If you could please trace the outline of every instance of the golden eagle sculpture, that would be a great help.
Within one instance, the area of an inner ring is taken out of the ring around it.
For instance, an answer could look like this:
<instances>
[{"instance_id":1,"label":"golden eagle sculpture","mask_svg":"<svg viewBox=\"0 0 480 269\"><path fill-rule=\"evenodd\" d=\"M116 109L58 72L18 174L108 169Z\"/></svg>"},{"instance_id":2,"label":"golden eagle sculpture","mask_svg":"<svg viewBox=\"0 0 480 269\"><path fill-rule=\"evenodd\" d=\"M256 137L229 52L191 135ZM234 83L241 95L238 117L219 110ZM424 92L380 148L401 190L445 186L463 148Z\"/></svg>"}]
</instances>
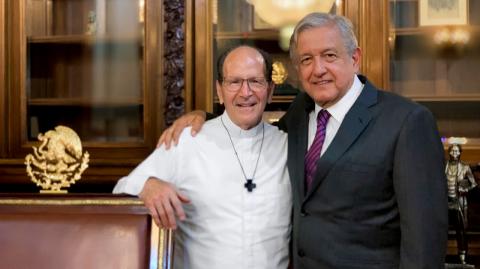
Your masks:
<instances>
[{"instance_id":1,"label":"golden eagle sculpture","mask_svg":"<svg viewBox=\"0 0 480 269\"><path fill-rule=\"evenodd\" d=\"M53 130L48 131L44 134L40 133L37 138L41 143L39 147L33 147L33 154L28 154L25 159L27 173L33 182L42 188L41 193L67 193L67 191L61 189L69 187L81 178L81 175L88 166L89 158L89 154L87 151L83 152L80 138L73 130L65 126L59 125Z\"/></svg>"}]
</instances>

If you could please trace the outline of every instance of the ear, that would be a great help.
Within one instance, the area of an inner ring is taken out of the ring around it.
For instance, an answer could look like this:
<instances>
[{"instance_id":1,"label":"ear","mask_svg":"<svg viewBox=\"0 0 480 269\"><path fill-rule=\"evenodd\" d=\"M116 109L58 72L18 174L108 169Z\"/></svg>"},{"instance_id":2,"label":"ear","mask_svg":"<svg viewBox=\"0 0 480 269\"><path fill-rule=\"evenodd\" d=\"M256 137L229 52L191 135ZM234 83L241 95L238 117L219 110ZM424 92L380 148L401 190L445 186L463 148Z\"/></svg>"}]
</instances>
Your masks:
<instances>
[{"instance_id":1,"label":"ear","mask_svg":"<svg viewBox=\"0 0 480 269\"><path fill-rule=\"evenodd\" d=\"M269 105L272 101L274 91L275 87L275 83L271 82L269 84L268 90L267 88L268 94L267 102Z\"/></svg>"},{"instance_id":2,"label":"ear","mask_svg":"<svg viewBox=\"0 0 480 269\"><path fill-rule=\"evenodd\" d=\"M216 87L217 95L219 99L219 103L222 104L224 103L223 94L220 82L217 79L216 81Z\"/></svg>"},{"instance_id":3,"label":"ear","mask_svg":"<svg viewBox=\"0 0 480 269\"><path fill-rule=\"evenodd\" d=\"M355 71L356 71L357 74L360 69L360 65L362 53L361 49L358 46L354 51L352 55L352 59Z\"/></svg>"}]
</instances>

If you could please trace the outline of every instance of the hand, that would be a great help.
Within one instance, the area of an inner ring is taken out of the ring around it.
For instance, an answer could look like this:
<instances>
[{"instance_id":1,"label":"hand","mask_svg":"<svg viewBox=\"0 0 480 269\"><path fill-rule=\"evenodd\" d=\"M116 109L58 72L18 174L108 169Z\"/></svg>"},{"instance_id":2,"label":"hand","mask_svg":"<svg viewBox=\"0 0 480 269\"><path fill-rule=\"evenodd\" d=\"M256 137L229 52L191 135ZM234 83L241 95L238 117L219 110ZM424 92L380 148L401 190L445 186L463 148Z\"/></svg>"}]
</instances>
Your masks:
<instances>
[{"instance_id":1,"label":"hand","mask_svg":"<svg viewBox=\"0 0 480 269\"><path fill-rule=\"evenodd\" d=\"M161 228L176 229L177 225L176 226L175 214L182 222L186 217L182 207L182 203L190 203L189 198L179 192L173 184L151 177L146 182L139 196L149 211L156 224Z\"/></svg>"},{"instance_id":2,"label":"hand","mask_svg":"<svg viewBox=\"0 0 480 269\"><path fill-rule=\"evenodd\" d=\"M165 149L169 149L173 139L174 145L177 145L181 133L187 126L192 126L191 135L194 136L198 133L206 120L206 113L200 110L196 110L186 114L175 120L173 124L163 132L157 143L157 148L164 144L165 144Z\"/></svg>"}]
</instances>

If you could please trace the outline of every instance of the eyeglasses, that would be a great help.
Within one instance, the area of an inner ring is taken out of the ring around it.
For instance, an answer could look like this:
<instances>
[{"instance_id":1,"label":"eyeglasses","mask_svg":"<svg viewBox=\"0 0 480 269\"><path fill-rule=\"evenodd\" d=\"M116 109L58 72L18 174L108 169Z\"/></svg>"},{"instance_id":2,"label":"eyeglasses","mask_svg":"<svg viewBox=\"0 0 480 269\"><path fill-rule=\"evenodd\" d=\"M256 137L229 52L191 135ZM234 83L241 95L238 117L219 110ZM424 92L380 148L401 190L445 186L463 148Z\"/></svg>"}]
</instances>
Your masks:
<instances>
[{"instance_id":1,"label":"eyeglasses","mask_svg":"<svg viewBox=\"0 0 480 269\"><path fill-rule=\"evenodd\" d=\"M239 78L224 78L223 82L222 83L225 87L225 89L231 92L235 92L239 91L242 87L243 86L243 82L246 81L248 86L251 91L258 92L266 90L268 86L268 82L265 78L261 77L257 77L259 78L249 78L245 79Z\"/></svg>"}]
</instances>

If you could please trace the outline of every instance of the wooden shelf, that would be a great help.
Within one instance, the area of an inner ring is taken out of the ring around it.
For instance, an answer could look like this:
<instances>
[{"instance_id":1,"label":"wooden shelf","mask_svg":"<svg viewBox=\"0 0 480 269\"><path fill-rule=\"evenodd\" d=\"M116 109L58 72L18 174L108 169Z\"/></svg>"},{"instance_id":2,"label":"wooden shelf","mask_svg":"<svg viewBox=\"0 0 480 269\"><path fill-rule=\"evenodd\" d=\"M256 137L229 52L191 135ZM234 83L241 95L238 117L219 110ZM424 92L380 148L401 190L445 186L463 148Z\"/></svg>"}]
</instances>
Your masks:
<instances>
[{"instance_id":1,"label":"wooden shelf","mask_svg":"<svg viewBox=\"0 0 480 269\"><path fill-rule=\"evenodd\" d=\"M478 94L466 95L455 94L457 95L433 95L435 96L429 95L403 95L415 101L432 102L480 102L480 95Z\"/></svg>"},{"instance_id":2,"label":"wooden shelf","mask_svg":"<svg viewBox=\"0 0 480 269\"><path fill-rule=\"evenodd\" d=\"M260 30L260 31L238 32L219 32L215 33L214 37L218 40L229 39L245 39L266 40L278 40L279 36L279 32L276 30Z\"/></svg>"},{"instance_id":3,"label":"wooden shelf","mask_svg":"<svg viewBox=\"0 0 480 269\"><path fill-rule=\"evenodd\" d=\"M396 28L390 29L390 32L395 35L399 36L418 35L433 34L436 30L446 28L443 26L424 26L420 27L414 27ZM473 33L480 32L480 26L473 25L475 26L449 26L445 27L448 29L450 28L454 29L458 28L467 30L468 31Z\"/></svg>"},{"instance_id":4,"label":"wooden shelf","mask_svg":"<svg viewBox=\"0 0 480 269\"><path fill-rule=\"evenodd\" d=\"M129 42L133 43L142 41L140 37L136 36L115 37L111 36L105 36L83 35L51 35L49 36L32 36L27 38L29 43L46 44L52 43L53 44L67 44L88 43L86 44L95 43L125 43Z\"/></svg>"},{"instance_id":5,"label":"wooden shelf","mask_svg":"<svg viewBox=\"0 0 480 269\"><path fill-rule=\"evenodd\" d=\"M274 95L272 99L272 103L288 103L292 102L295 98L297 96L293 95Z\"/></svg>"},{"instance_id":6,"label":"wooden shelf","mask_svg":"<svg viewBox=\"0 0 480 269\"><path fill-rule=\"evenodd\" d=\"M425 29L423 29L415 27L410 27L412 28L401 28L391 29L391 32L395 35L399 36L410 35L421 35L426 34L426 33Z\"/></svg>"},{"instance_id":7,"label":"wooden shelf","mask_svg":"<svg viewBox=\"0 0 480 269\"><path fill-rule=\"evenodd\" d=\"M113 99L98 99L98 100L83 98L33 98L28 100L28 105L33 106L134 106L143 105L143 102L141 98L135 98Z\"/></svg>"}]
</instances>

